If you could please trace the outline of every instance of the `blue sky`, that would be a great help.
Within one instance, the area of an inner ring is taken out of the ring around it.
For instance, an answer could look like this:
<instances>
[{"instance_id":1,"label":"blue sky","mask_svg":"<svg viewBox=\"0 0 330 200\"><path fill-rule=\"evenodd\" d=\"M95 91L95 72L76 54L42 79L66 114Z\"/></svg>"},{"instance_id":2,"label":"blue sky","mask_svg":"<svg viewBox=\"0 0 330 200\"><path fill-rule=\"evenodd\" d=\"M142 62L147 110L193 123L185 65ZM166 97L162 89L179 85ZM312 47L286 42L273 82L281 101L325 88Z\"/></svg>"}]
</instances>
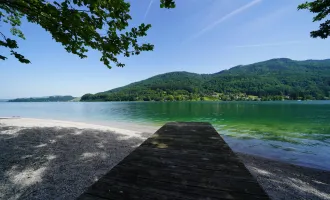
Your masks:
<instances>
[{"instance_id":1,"label":"blue sky","mask_svg":"<svg viewBox=\"0 0 330 200\"><path fill-rule=\"evenodd\" d=\"M159 0L130 0L132 20L131 25L136 26L143 22L153 24L148 36L141 40L155 44L155 50L151 52L144 52L138 56L120 59L126 64L125 68L114 67L110 70L99 61L100 53L93 51L88 52L89 58L81 60L78 56L67 53L61 45L53 40L49 34L35 24L23 23L22 29L27 39L19 42L20 47L19 51L32 61L30 65L21 64L11 57L5 61L0 61L0 98L9 98L56 95L67 95L80 96L86 93L95 93L118 87L162 73L174 71L186 71L200 73L214 73L241 64L248 64L273 58L285 57L297 60L329 58L329 40L313 39L309 37L309 32L318 28L318 24L312 22L313 15L307 11L297 11L297 5L306 0L183 0L177 0L177 8L169 10L159 8Z\"/></svg>"}]
</instances>

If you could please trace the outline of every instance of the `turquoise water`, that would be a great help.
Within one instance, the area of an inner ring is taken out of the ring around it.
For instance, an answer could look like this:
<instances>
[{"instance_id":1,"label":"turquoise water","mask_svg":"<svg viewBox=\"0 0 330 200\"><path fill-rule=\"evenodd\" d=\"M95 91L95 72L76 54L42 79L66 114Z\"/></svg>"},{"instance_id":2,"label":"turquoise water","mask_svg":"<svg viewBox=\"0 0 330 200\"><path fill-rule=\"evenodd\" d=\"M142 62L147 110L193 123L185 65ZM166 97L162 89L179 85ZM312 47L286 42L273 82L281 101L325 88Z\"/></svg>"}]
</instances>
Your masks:
<instances>
[{"instance_id":1,"label":"turquoise water","mask_svg":"<svg viewBox=\"0 0 330 200\"><path fill-rule=\"evenodd\" d=\"M207 121L212 123L213 125L235 151L248 153L281 160L292 163L324 169L330 169L330 101L286 101L282 102L164 102L102 102L84 103L80 102L38 103L14 103L0 102L0 116L15 116L40 118L79 121L103 124L113 124L117 122L128 123L158 127L169 121Z\"/></svg>"}]
</instances>

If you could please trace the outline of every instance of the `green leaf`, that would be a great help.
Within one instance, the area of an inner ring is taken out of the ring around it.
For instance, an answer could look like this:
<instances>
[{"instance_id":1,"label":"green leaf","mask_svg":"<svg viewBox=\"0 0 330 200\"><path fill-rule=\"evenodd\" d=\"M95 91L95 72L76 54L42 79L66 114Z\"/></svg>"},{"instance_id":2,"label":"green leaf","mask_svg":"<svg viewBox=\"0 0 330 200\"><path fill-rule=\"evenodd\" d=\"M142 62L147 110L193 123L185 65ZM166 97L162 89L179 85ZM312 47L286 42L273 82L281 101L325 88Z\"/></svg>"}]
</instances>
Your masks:
<instances>
[{"instance_id":1,"label":"green leaf","mask_svg":"<svg viewBox=\"0 0 330 200\"><path fill-rule=\"evenodd\" d=\"M139 44L138 41L141 37L145 37L151 25L142 24L138 27L134 27L128 30L129 22L132 18L130 15L130 4L122 0L56 0L51 2L43 0L19 0L15 1L6 1L0 4L0 21L11 24L10 32L15 37L25 39L24 35L19 29L22 17L26 17L28 22L38 24L45 30L50 33L55 41L61 43L66 51L82 58L86 58L89 49L93 49L102 53L100 61L109 68L113 65L120 67L125 66L117 58L122 55L128 57L132 55L138 55L143 51L149 51L153 50L153 45L147 44ZM22 63L31 63L24 56L12 50L18 48L17 40L6 38L5 36L4 40L0 42L0 45L9 48L12 55ZM174 8L175 4L174 0L160 0L161 7L168 8Z\"/></svg>"},{"instance_id":2,"label":"green leaf","mask_svg":"<svg viewBox=\"0 0 330 200\"><path fill-rule=\"evenodd\" d=\"M11 51L11 55L13 55L22 63L24 63L27 64L31 62L22 55L12 50Z\"/></svg>"},{"instance_id":3,"label":"green leaf","mask_svg":"<svg viewBox=\"0 0 330 200\"><path fill-rule=\"evenodd\" d=\"M321 21L326 18L329 17L330 11L330 1L328 0L315 0L315 1L303 3L298 6L298 10L305 9L306 9L313 13L316 13L316 16L313 17L313 22L320 21ZM326 22L321 23L318 30L313 31L310 33L311 37L316 38L318 37L324 39L328 38L330 34L330 24L329 20L324 21Z\"/></svg>"},{"instance_id":4,"label":"green leaf","mask_svg":"<svg viewBox=\"0 0 330 200\"><path fill-rule=\"evenodd\" d=\"M2 60L6 60L7 58L7 57L0 55L0 59Z\"/></svg>"}]
</instances>

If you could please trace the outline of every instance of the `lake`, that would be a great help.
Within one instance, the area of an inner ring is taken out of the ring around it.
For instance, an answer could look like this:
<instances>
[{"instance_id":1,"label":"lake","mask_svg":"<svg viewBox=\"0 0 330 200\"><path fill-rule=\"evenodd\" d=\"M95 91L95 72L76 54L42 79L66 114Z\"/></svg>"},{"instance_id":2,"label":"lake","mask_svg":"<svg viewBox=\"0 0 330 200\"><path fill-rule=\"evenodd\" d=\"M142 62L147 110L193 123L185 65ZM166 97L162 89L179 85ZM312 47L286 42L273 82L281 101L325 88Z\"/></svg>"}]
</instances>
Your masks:
<instances>
[{"instance_id":1,"label":"lake","mask_svg":"<svg viewBox=\"0 0 330 200\"><path fill-rule=\"evenodd\" d=\"M282 101L280 102L92 102L24 103L16 103L0 102L0 116L15 116L62 120L79 121L98 124L106 124L111 125L136 124L141 127L146 126L158 127L169 121L206 121L211 123L225 139L234 151L247 153L285 161L291 163L323 169L330 169L330 101Z\"/></svg>"}]
</instances>

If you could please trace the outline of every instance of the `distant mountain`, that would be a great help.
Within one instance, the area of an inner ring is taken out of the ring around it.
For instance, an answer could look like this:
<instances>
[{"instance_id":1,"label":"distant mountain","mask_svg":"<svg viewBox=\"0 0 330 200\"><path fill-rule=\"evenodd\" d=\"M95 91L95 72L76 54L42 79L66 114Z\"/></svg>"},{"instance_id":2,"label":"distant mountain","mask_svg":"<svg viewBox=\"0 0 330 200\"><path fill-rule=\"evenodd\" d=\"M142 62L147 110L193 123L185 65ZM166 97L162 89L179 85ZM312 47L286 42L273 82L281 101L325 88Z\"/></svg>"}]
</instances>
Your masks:
<instances>
[{"instance_id":1,"label":"distant mountain","mask_svg":"<svg viewBox=\"0 0 330 200\"><path fill-rule=\"evenodd\" d=\"M10 99L0 99L0 102L6 102Z\"/></svg>"},{"instance_id":2,"label":"distant mountain","mask_svg":"<svg viewBox=\"0 0 330 200\"><path fill-rule=\"evenodd\" d=\"M329 99L330 93L330 59L324 60L316 60L296 61L286 58L279 58L248 65L241 65L212 74L198 74L186 72L174 72L158 75L145 80L133 83L126 86L95 94L85 94L80 101L145 101L154 100L156 101L169 100L258 100L256 99L267 100L298 99Z\"/></svg>"},{"instance_id":3,"label":"distant mountain","mask_svg":"<svg viewBox=\"0 0 330 200\"><path fill-rule=\"evenodd\" d=\"M40 97L23 98L20 98L9 100L9 102L65 102L72 101L77 98L68 95L66 96L56 96Z\"/></svg>"}]
</instances>

